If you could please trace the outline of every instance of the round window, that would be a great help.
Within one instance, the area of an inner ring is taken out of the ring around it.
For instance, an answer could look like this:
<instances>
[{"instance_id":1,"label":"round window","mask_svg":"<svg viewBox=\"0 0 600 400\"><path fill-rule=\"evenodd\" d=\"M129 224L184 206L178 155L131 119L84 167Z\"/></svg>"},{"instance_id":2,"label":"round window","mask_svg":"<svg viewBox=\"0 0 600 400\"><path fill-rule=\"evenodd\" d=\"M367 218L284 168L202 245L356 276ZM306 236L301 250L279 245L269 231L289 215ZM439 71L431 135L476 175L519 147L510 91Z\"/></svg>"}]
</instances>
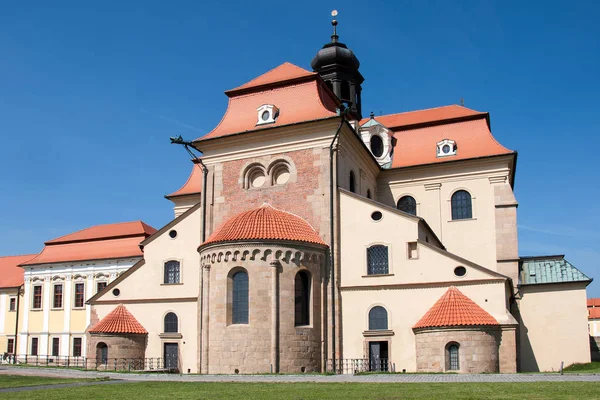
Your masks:
<instances>
[{"instance_id":1,"label":"round window","mask_svg":"<svg viewBox=\"0 0 600 400\"><path fill-rule=\"evenodd\" d=\"M116 289L113 289L112 294L116 297L118 297L120 294L120 290L118 288L114 288Z\"/></svg>"},{"instance_id":2,"label":"round window","mask_svg":"<svg viewBox=\"0 0 600 400\"><path fill-rule=\"evenodd\" d=\"M450 145L447 144L442 147L442 151L445 155L446 154L450 153L451 149Z\"/></svg>"},{"instance_id":3,"label":"round window","mask_svg":"<svg viewBox=\"0 0 600 400\"><path fill-rule=\"evenodd\" d=\"M256 188L260 187L264 184L266 179L264 174L261 170L257 170L252 172L249 178L249 180L250 186Z\"/></svg>"},{"instance_id":4,"label":"round window","mask_svg":"<svg viewBox=\"0 0 600 400\"><path fill-rule=\"evenodd\" d=\"M177 237L177 231L175 230L170 230L169 233L169 237L173 239Z\"/></svg>"},{"instance_id":5,"label":"round window","mask_svg":"<svg viewBox=\"0 0 600 400\"><path fill-rule=\"evenodd\" d=\"M380 211L376 211L371 214L371 216L372 220L377 221L381 220L383 216L381 212Z\"/></svg>"},{"instance_id":6,"label":"round window","mask_svg":"<svg viewBox=\"0 0 600 400\"><path fill-rule=\"evenodd\" d=\"M261 118L264 122L265 121L269 120L270 116L270 112L268 111L263 111L262 115L261 113Z\"/></svg>"},{"instance_id":7,"label":"round window","mask_svg":"<svg viewBox=\"0 0 600 400\"><path fill-rule=\"evenodd\" d=\"M273 178L273 183L278 185L282 185L288 182L290 178L290 174L286 167L280 167L274 171Z\"/></svg>"},{"instance_id":8,"label":"round window","mask_svg":"<svg viewBox=\"0 0 600 400\"><path fill-rule=\"evenodd\" d=\"M383 155L384 147L382 138L378 135L373 135L370 140L370 145L372 153L377 158L382 156Z\"/></svg>"},{"instance_id":9,"label":"round window","mask_svg":"<svg viewBox=\"0 0 600 400\"><path fill-rule=\"evenodd\" d=\"M462 266L459 266L454 269L454 274L458 277L462 277L466 275L466 268Z\"/></svg>"}]
</instances>

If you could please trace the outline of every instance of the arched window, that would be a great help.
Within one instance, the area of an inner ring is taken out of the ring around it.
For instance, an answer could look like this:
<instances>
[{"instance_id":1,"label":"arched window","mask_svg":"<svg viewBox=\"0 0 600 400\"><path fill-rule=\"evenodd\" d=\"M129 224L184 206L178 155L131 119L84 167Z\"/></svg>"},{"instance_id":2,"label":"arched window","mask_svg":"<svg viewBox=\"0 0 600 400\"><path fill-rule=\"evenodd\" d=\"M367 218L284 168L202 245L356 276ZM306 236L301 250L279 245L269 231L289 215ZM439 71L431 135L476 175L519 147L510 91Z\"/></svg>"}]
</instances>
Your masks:
<instances>
[{"instance_id":1,"label":"arched window","mask_svg":"<svg viewBox=\"0 0 600 400\"><path fill-rule=\"evenodd\" d=\"M295 281L295 326L304 325L310 325L310 291L311 281L309 271L301 271L296 274Z\"/></svg>"},{"instance_id":2,"label":"arched window","mask_svg":"<svg viewBox=\"0 0 600 400\"><path fill-rule=\"evenodd\" d=\"M451 202L451 206L452 220L468 219L472 218L472 201L471 196L468 191L463 190L459 190L452 195Z\"/></svg>"},{"instance_id":3,"label":"arched window","mask_svg":"<svg viewBox=\"0 0 600 400\"><path fill-rule=\"evenodd\" d=\"M356 188L355 175L353 171L351 170L349 174L349 190L354 193L356 192Z\"/></svg>"},{"instance_id":4,"label":"arched window","mask_svg":"<svg viewBox=\"0 0 600 400\"><path fill-rule=\"evenodd\" d=\"M387 274L389 273L388 252L388 247L383 245L373 245L367 249L367 275Z\"/></svg>"},{"instance_id":5,"label":"arched window","mask_svg":"<svg viewBox=\"0 0 600 400\"><path fill-rule=\"evenodd\" d=\"M388 330L388 318L386 309L380 306L377 306L372 308L369 312L369 330Z\"/></svg>"},{"instance_id":6,"label":"arched window","mask_svg":"<svg viewBox=\"0 0 600 400\"><path fill-rule=\"evenodd\" d=\"M172 260L165 263L164 268L164 284L175 284L180 283L180 265L179 261Z\"/></svg>"},{"instance_id":7,"label":"arched window","mask_svg":"<svg viewBox=\"0 0 600 400\"><path fill-rule=\"evenodd\" d=\"M459 345L456 343L448 343L446 353L446 364L447 370L459 370Z\"/></svg>"},{"instance_id":8,"label":"arched window","mask_svg":"<svg viewBox=\"0 0 600 400\"><path fill-rule=\"evenodd\" d=\"M248 324L249 304L249 281L247 272L243 271L239 271L234 274L232 278L232 324Z\"/></svg>"},{"instance_id":9,"label":"arched window","mask_svg":"<svg viewBox=\"0 0 600 400\"><path fill-rule=\"evenodd\" d=\"M167 313L164 319L164 332L167 333L177 333L178 331L178 318L176 314L172 312L168 312L170 313Z\"/></svg>"},{"instance_id":10,"label":"arched window","mask_svg":"<svg viewBox=\"0 0 600 400\"><path fill-rule=\"evenodd\" d=\"M397 207L397 209L413 215L417 215L416 208L416 200L411 196L407 195L402 197L398 200Z\"/></svg>"}]
</instances>

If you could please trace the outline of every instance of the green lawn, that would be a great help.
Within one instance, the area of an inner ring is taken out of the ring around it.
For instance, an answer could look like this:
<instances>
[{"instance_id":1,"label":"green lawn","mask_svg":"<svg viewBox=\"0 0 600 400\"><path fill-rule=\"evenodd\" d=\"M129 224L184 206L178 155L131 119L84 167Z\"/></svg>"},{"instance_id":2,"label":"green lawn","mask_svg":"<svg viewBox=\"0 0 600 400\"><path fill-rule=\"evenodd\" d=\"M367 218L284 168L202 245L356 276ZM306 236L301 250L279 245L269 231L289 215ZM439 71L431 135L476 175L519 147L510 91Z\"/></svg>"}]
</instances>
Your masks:
<instances>
[{"instance_id":1,"label":"green lawn","mask_svg":"<svg viewBox=\"0 0 600 400\"><path fill-rule=\"evenodd\" d=\"M0 398L15 399L29 399L33 397L44 400L83 399L91 398L112 400L151 399L167 399L171 400L188 399L284 399L288 400L367 399L483 399L487 400L502 399L600 399L600 385L596 383L579 382L557 383L444 383L429 384L407 383L402 384L328 383L251 383L189 383L167 382L145 382L43 390L37 391L0 394Z\"/></svg>"},{"instance_id":2,"label":"green lawn","mask_svg":"<svg viewBox=\"0 0 600 400\"><path fill-rule=\"evenodd\" d=\"M579 373L600 373L600 362L590 362L592 363L580 364L573 364L569 366L564 369L564 372Z\"/></svg>"},{"instance_id":3,"label":"green lawn","mask_svg":"<svg viewBox=\"0 0 600 400\"><path fill-rule=\"evenodd\" d=\"M70 383L86 381L93 381L96 379L77 379L55 378L46 377L30 376L8 375L0 374L0 388L7 388L29 386L34 386L54 384L65 383Z\"/></svg>"}]
</instances>

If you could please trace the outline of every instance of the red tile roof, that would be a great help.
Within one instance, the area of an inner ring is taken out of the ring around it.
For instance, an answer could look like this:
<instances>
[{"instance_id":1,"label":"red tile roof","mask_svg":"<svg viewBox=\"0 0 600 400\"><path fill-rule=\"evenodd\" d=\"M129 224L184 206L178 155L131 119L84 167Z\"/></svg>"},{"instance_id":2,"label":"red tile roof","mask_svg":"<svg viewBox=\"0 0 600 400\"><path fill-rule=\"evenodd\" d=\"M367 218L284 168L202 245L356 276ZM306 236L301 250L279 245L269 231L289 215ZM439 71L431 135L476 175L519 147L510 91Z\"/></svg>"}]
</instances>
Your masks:
<instances>
[{"instance_id":1,"label":"red tile roof","mask_svg":"<svg viewBox=\"0 0 600 400\"><path fill-rule=\"evenodd\" d=\"M514 153L497 142L492 135L485 119L478 119L467 121L451 123L395 132L394 136L397 140L393 155L392 168L396 168L426 164L438 163L496 155L509 154ZM438 157L436 153L436 144L446 138L455 141L457 149L455 156Z\"/></svg>"},{"instance_id":2,"label":"red tile roof","mask_svg":"<svg viewBox=\"0 0 600 400\"><path fill-rule=\"evenodd\" d=\"M600 298L591 298L587 299L587 306L590 307L594 306L595 307L600 307Z\"/></svg>"},{"instance_id":3,"label":"red tile roof","mask_svg":"<svg viewBox=\"0 0 600 400\"><path fill-rule=\"evenodd\" d=\"M589 308L589 319L600 319L600 308Z\"/></svg>"},{"instance_id":4,"label":"red tile roof","mask_svg":"<svg viewBox=\"0 0 600 400\"><path fill-rule=\"evenodd\" d=\"M405 127L413 125L425 124L447 120L468 117L480 116L484 117L489 114L485 112L481 112L457 105L450 105L427 109L378 116L373 118L383 125L391 129ZM365 118L360 121L360 125L362 125L370 120L370 118Z\"/></svg>"},{"instance_id":5,"label":"red tile roof","mask_svg":"<svg viewBox=\"0 0 600 400\"><path fill-rule=\"evenodd\" d=\"M127 222L99 225L95 226L78 231L46 242L45 244L54 244L71 242L95 240L131 236L146 235L150 235L156 232L157 230L141 221L133 221L131 222Z\"/></svg>"},{"instance_id":6,"label":"red tile roof","mask_svg":"<svg viewBox=\"0 0 600 400\"><path fill-rule=\"evenodd\" d=\"M459 291L456 287L452 286L446 292L429 310L413 327L413 329L432 327L467 326L490 325L499 325L496 319L470 299Z\"/></svg>"},{"instance_id":7,"label":"red tile roof","mask_svg":"<svg viewBox=\"0 0 600 400\"><path fill-rule=\"evenodd\" d=\"M26 266L51 263L131 257L139 257L143 255L138 245L147 237L156 232L154 228L140 221L102 225L89 228L46 242L43 251L33 258L19 265Z\"/></svg>"},{"instance_id":8,"label":"red tile roof","mask_svg":"<svg viewBox=\"0 0 600 400\"><path fill-rule=\"evenodd\" d=\"M123 304L119 304L116 308L103 318L103 319L88 330L91 333L125 334L147 334L147 331L124 306Z\"/></svg>"},{"instance_id":9,"label":"red tile roof","mask_svg":"<svg viewBox=\"0 0 600 400\"><path fill-rule=\"evenodd\" d=\"M187 195L200 194L202 189L203 179L202 167L198 164L194 164L191 172L187 180L181 188L174 192L165 196L167 198Z\"/></svg>"},{"instance_id":10,"label":"red tile roof","mask_svg":"<svg viewBox=\"0 0 600 400\"><path fill-rule=\"evenodd\" d=\"M305 78L317 75L315 72L311 72L288 62L286 62L261 75L242 85L228 91L226 93L231 93L252 88L256 88L267 85Z\"/></svg>"},{"instance_id":11,"label":"red tile roof","mask_svg":"<svg viewBox=\"0 0 600 400\"><path fill-rule=\"evenodd\" d=\"M210 236L202 245L213 243L246 240L275 240L294 241L312 243L327 246L310 224L299 216L274 208L269 204L265 203L260 207L240 213L227 221L216 230Z\"/></svg>"},{"instance_id":12,"label":"red tile roof","mask_svg":"<svg viewBox=\"0 0 600 400\"><path fill-rule=\"evenodd\" d=\"M24 270L18 266L18 265L31 259L37 255L35 254L31 254L27 255L9 256L0 257L0 288L7 288L18 287L22 285L24 281Z\"/></svg>"},{"instance_id":13,"label":"red tile roof","mask_svg":"<svg viewBox=\"0 0 600 400\"><path fill-rule=\"evenodd\" d=\"M200 141L239 133L256 131L298 123L335 117L338 100L317 75L287 63L258 78L261 85L254 87L252 81L241 87L253 87L257 90L241 93L227 92L230 97L228 107L220 123L211 132L195 141ZM275 123L261 125L257 125L258 119L257 109L264 104L274 104L279 110L279 115ZM278 86L263 87L264 82L272 83L278 79L283 79ZM289 81L290 77L303 75L307 77L305 81ZM293 68L297 72L289 71Z\"/></svg>"}]
</instances>

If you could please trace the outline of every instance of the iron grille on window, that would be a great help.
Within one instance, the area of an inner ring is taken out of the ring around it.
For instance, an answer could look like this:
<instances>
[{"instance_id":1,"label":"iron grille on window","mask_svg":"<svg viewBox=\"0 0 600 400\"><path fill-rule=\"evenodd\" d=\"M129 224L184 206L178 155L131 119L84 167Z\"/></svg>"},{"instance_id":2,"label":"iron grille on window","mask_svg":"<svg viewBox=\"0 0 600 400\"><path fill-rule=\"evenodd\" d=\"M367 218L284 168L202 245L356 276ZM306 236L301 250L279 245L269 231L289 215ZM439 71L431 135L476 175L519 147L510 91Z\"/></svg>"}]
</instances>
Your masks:
<instances>
[{"instance_id":1,"label":"iron grille on window","mask_svg":"<svg viewBox=\"0 0 600 400\"><path fill-rule=\"evenodd\" d=\"M62 308L63 294L63 288L62 284L58 284L54 285L54 291L53 308Z\"/></svg>"},{"instance_id":2,"label":"iron grille on window","mask_svg":"<svg viewBox=\"0 0 600 400\"><path fill-rule=\"evenodd\" d=\"M411 196L403 196L398 200L397 207L400 210L413 215L416 215L416 200Z\"/></svg>"},{"instance_id":3,"label":"iron grille on window","mask_svg":"<svg viewBox=\"0 0 600 400\"><path fill-rule=\"evenodd\" d=\"M167 333L177 333L178 331L178 318L176 314L171 312L168 312L164 319L164 332Z\"/></svg>"},{"instance_id":4,"label":"iron grille on window","mask_svg":"<svg viewBox=\"0 0 600 400\"><path fill-rule=\"evenodd\" d=\"M82 350L81 352L82 346L82 338L74 338L73 341L73 356L76 357L80 357L82 354Z\"/></svg>"},{"instance_id":5,"label":"iron grille on window","mask_svg":"<svg viewBox=\"0 0 600 400\"><path fill-rule=\"evenodd\" d=\"M376 306L371 309L369 313L369 330L388 330L388 323L387 312L384 308L380 306Z\"/></svg>"},{"instance_id":6,"label":"iron grille on window","mask_svg":"<svg viewBox=\"0 0 600 400\"><path fill-rule=\"evenodd\" d=\"M367 248L368 275L385 274L389 274L388 259L388 247L383 245L375 245Z\"/></svg>"},{"instance_id":7,"label":"iron grille on window","mask_svg":"<svg viewBox=\"0 0 600 400\"><path fill-rule=\"evenodd\" d=\"M84 307L84 303L85 297L84 290L85 286L84 283L76 283L75 286L75 302L74 306L79 308L80 307Z\"/></svg>"},{"instance_id":8,"label":"iron grille on window","mask_svg":"<svg viewBox=\"0 0 600 400\"><path fill-rule=\"evenodd\" d=\"M450 361L449 364L449 369L452 370L459 370L459 348L457 344L453 344L448 347L448 353Z\"/></svg>"},{"instance_id":9,"label":"iron grille on window","mask_svg":"<svg viewBox=\"0 0 600 400\"><path fill-rule=\"evenodd\" d=\"M245 272L241 271L234 274L232 280L232 324L248 324L248 298L249 300L248 291L249 285L248 274Z\"/></svg>"},{"instance_id":10,"label":"iron grille on window","mask_svg":"<svg viewBox=\"0 0 600 400\"><path fill-rule=\"evenodd\" d=\"M305 271L301 271L296 274L295 281L295 326L310 325L310 315L309 311L310 301L309 297L310 293L310 279L309 274Z\"/></svg>"},{"instance_id":11,"label":"iron grille on window","mask_svg":"<svg viewBox=\"0 0 600 400\"><path fill-rule=\"evenodd\" d=\"M179 261L172 260L165 263L164 274L164 284L175 284L180 283L180 265Z\"/></svg>"},{"instance_id":12,"label":"iron grille on window","mask_svg":"<svg viewBox=\"0 0 600 400\"><path fill-rule=\"evenodd\" d=\"M451 200L452 216L452 220L468 219L472 218L472 201L471 196L468 192L463 190L459 190L453 194Z\"/></svg>"}]
</instances>

